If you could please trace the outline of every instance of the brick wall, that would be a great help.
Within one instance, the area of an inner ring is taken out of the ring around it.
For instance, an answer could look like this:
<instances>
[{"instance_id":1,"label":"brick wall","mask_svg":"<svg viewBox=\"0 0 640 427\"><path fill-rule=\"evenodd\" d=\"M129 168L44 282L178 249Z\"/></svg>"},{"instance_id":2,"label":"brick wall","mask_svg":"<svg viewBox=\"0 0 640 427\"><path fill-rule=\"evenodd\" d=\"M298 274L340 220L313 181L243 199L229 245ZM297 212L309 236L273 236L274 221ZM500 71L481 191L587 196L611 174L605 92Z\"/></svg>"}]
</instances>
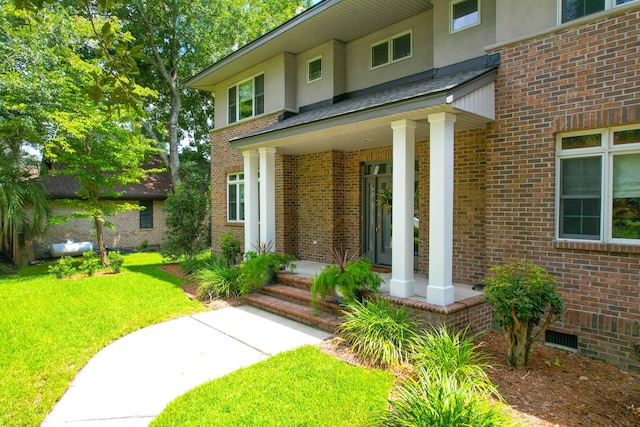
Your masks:
<instances>
[{"instance_id":1,"label":"brick wall","mask_svg":"<svg viewBox=\"0 0 640 427\"><path fill-rule=\"evenodd\" d=\"M212 251L220 253L219 238L224 233L231 232L241 241L244 250L244 223L227 222L227 174L234 172L241 172L244 168L244 159L241 151L230 148L229 141L234 138L277 122L277 115L270 115L238 124L239 125L212 130L211 135L211 185Z\"/></svg>"},{"instance_id":2,"label":"brick wall","mask_svg":"<svg viewBox=\"0 0 640 427\"><path fill-rule=\"evenodd\" d=\"M146 240L149 248L157 248L161 246L165 230L166 215L164 211L165 201L153 201L153 228L140 229L139 224L139 210L133 210L121 213L114 217L107 217L106 220L114 223L115 229L103 228L104 243L107 247L121 249L134 249ZM87 219L76 218L64 223L50 226L42 238L34 239L34 253L37 258L45 258L49 256L49 251L52 243L59 243L69 238L75 241L91 241L97 250L97 241L93 227L93 222ZM52 215L70 215L74 209L56 207L52 205ZM133 201L129 203L137 204L139 202Z\"/></svg>"},{"instance_id":3,"label":"brick wall","mask_svg":"<svg viewBox=\"0 0 640 427\"><path fill-rule=\"evenodd\" d=\"M579 336L579 352L631 369L640 369L640 364L633 356L633 344L638 341L639 332L632 322L640 317L640 250L632 246L554 241L555 219L555 137L558 132L640 122L640 51L637 46L640 35L640 12L636 10L506 47L501 50L501 63L496 84L496 120L488 130L487 151L487 199L486 204L487 264L492 265L522 259L541 265L556 276L568 309L564 321L553 329Z\"/></svg>"}]
</instances>

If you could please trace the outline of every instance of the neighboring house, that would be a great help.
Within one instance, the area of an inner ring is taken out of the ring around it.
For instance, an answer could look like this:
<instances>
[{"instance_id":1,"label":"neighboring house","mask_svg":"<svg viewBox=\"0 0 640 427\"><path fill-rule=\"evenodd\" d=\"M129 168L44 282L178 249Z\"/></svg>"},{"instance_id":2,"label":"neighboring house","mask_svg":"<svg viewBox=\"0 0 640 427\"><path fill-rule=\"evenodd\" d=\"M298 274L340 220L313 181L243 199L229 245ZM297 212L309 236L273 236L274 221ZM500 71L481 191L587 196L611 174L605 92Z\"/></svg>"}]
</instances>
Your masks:
<instances>
[{"instance_id":1,"label":"neighboring house","mask_svg":"<svg viewBox=\"0 0 640 427\"><path fill-rule=\"evenodd\" d=\"M171 189L171 180L168 172L150 173L146 179L137 184L133 184L122 188L116 188L116 191L123 191L123 195L118 200L124 202L138 204L145 208L141 210L131 210L106 219L115 225L114 229L104 227L104 242L107 247L116 249L131 250L141 246L144 241L149 248L159 248L164 238L166 213L164 211L165 201ZM97 241L92 220L78 218L59 224L49 226L45 234L33 240L33 257L38 258L48 258L52 243L62 242L67 239L72 239L77 242L84 241L91 241L97 251ZM55 202L61 199L70 199L77 198L78 183L72 176L47 174L42 179L51 201L51 216L72 214L74 209L59 206ZM148 169L165 167L160 157L156 156L144 168Z\"/></svg>"},{"instance_id":2,"label":"neighboring house","mask_svg":"<svg viewBox=\"0 0 640 427\"><path fill-rule=\"evenodd\" d=\"M375 263L392 266L390 295L415 302L415 273L427 274L426 308L482 330L490 325L490 313L477 302L455 301L454 287L480 283L493 265L524 259L544 267L556 277L568 310L546 339L628 368L640 368L632 349L640 333L640 166L640 1L531 0L325 0L199 73L188 82L191 87L215 93L215 129L211 132L213 231L214 246L221 234L232 230L248 248L257 241L275 241L278 250L294 254L302 259L327 262L331 247L360 250ZM379 196L392 187L392 213L380 209Z\"/></svg>"}]
</instances>

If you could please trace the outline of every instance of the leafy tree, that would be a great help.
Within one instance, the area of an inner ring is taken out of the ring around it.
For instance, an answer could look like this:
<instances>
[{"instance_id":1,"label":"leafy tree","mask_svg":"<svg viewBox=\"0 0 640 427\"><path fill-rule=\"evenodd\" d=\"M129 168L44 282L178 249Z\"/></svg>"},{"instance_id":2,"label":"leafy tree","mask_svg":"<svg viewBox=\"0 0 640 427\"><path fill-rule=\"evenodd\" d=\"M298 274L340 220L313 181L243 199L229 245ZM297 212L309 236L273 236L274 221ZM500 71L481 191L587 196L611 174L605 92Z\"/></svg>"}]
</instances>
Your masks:
<instances>
[{"instance_id":1,"label":"leafy tree","mask_svg":"<svg viewBox=\"0 0 640 427\"><path fill-rule=\"evenodd\" d=\"M206 193L196 188L180 185L167 199L165 209L167 213L166 223L167 229L163 245L163 256L173 259L177 259L183 256L189 260L210 245L210 234L209 199Z\"/></svg>"},{"instance_id":2,"label":"leafy tree","mask_svg":"<svg viewBox=\"0 0 640 427\"><path fill-rule=\"evenodd\" d=\"M144 123L148 136L154 139L158 147L169 152L163 157L171 173L174 188L181 184L179 149L181 143L188 141L194 146L208 143L208 132L213 114L213 98L207 93L187 89L184 84L186 79L239 46L246 43L283 22L310 5L308 0L275 0L268 1L246 0L135 0L130 2L121 2L112 8L113 12L125 22L125 27L144 47L140 50L139 79L147 86L156 90L160 97L147 105L148 117Z\"/></svg>"},{"instance_id":3,"label":"leafy tree","mask_svg":"<svg viewBox=\"0 0 640 427\"><path fill-rule=\"evenodd\" d=\"M493 276L485 280L486 301L493 306L495 319L502 330L508 346L507 357L510 364L518 369L528 364L531 345L538 340L550 325L563 315L564 305L562 298L556 294L557 288L554 277L546 273L541 267L521 261L506 265L491 268ZM545 313L549 313L536 333L535 328L539 325Z\"/></svg>"}]
</instances>

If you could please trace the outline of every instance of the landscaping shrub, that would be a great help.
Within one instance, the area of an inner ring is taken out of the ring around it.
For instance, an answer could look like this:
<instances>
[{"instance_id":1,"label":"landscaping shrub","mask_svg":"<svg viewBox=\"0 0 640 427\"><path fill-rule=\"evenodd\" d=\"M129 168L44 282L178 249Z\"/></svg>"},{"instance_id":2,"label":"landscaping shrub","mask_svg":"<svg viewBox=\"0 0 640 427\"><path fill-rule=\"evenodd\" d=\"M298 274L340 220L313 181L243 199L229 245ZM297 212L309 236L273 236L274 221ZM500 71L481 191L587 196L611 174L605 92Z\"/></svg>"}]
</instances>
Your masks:
<instances>
[{"instance_id":1,"label":"landscaping shrub","mask_svg":"<svg viewBox=\"0 0 640 427\"><path fill-rule=\"evenodd\" d=\"M237 267L217 266L210 269L202 269L197 271L194 275L200 285L197 291L197 295L198 299L211 299L219 297L240 297L250 292L249 289L240 278L242 271Z\"/></svg>"},{"instance_id":2,"label":"landscaping shrub","mask_svg":"<svg viewBox=\"0 0 640 427\"><path fill-rule=\"evenodd\" d=\"M230 267L236 264L238 258L241 254L241 242L235 237L233 233L228 232L221 235L219 240L219 244L222 252L222 255L226 261L228 267Z\"/></svg>"},{"instance_id":3,"label":"landscaping shrub","mask_svg":"<svg viewBox=\"0 0 640 427\"><path fill-rule=\"evenodd\" d=\"M109 267L110 267L115 274L119 273L124 262L124 256L118 251L110 251L108 254L107 258Z\"/></svg>"},{"instance_id":4,"label":"landscaping shrub","mask_svg":"<svg viewBox=\"0 0 640 427\"><path fill-rule=\"evenodd\" d=\"M339 326L338 333L350 345L354 352L376 364L387 365L402 363L409 361L419 339L419 326L416 320L402 307L396 308L389 302L383 299L374 299L361 302L354 301L348 304L348 310L344 310L344 322Z\"/></svg>"},{"instance_id":5,"label":"landscaping shrub","mask_svg":"<svg viewBox=\"0 0 640 427\"><path fill-rule=\"evenodd\" d=\"M48 267L48 271L50 274L54 274L56 278L61 279L75 274L75 269L73 266L73 257L61 257L57 262L53 264Z\"/></svg>"},{"instance_id":6,"label":"landscaping shrub","mask_svg":"<svg viewBox=\"0 0 640 427\"><path fill-rule=\"evenodd\" d=\"M90 277L100 268L100 259L96 255L95 251L91 250L90 251L84 252L82 256L82 261L79 267L80 271Z\"/></svg>"},{"instance_id":7,"label":"landscaping shrub","mask_svg":"<svg viewBox=\"0 0 640 427\"><path fill-rule=\"evenodd\" d=\"M416 367L426 372L439 372L444 376L451 376L459 382L465 382L480 392L497 396L497 391L491 382L485 371L487 356L478 352L479 346L474 343L473 338L467 337L466 330L452 333L446 325L441 325L423 334L413 356L413 360Z\"/></svg>"},{"instance_id":8,"label":"landscaping shrub","mask_svg":"<svg viewBox=\"0 0 640 427\"><path fill-rule=\"evenodd\" d=\"M528 364L530 351L532 343L538 340L550 325L561 317L564 310L564 304L562 299L557 293L557 288L554 277L546 273L543 268L522 261L502 266L495 266L490 269L493 275L484 281L486 295L484 299L493 307L494 316L507 342L507 358L510 364L518 369ZM548 314L542 326L535 333L535 328L539 325L546 311Z\"/></svg>"},{"instance_id":9,"label":"landscaping shrub","mask_svg":"<svg viewBox=\"0 0 640 427\"><path fill-rule=\"evenodd\" d=\"M227 266L223 258L214 254L212 254L210 250L205 250L193 257L186 259L180 263L181 270L187 274L192 274L199 270L204 269L211 269L217 266Z\"/></svg>"},{"instance_id":10,"label":"landscaping shrub","mask_svg":"<svg viewBox=\"0 0 640 427\"><path fill-rule=\"evenodd\" d=\"M164 257L176 260L183 256L188 259L194 256L210 245L211 241L210 230L209 201L207 193L195 188L180 186L175 192L168 195L165 206L165 211L167 212L166 223L167 228L162 246L162 253Z\"/></svg>"},{"instance_id":11,"label":"landscaping shrub","mask_svg":"<svg viewBox=\"0 0 640 427\"><path fill-rule=\"evenodd\" d=\"M491 402L484 394L478 393L471 383L464 381L459 381L453 376L440 371L427 372L423 371L419 378L407 380L399 390L396 397L389 401L389 411L380 415L378 422L381 426L399 426L448 427L464 426L501 427L515 425L505 411L503 404Z\"/></svg>"}]
</instances>

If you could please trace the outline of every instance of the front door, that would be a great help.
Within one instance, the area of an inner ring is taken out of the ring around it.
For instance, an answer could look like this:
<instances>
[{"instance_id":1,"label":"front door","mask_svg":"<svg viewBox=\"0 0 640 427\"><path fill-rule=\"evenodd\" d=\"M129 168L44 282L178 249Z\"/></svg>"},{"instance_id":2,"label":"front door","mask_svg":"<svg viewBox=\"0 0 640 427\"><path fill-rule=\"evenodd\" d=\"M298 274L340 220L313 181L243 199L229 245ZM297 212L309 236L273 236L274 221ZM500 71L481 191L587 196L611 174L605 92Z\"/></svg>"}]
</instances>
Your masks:
<instances>
[{"instance_id":1,"label":"front door","mask_svg":"<svg viewBox=\"0 0 640 427\"><path fill-rule=\"evenodd\" d=\"M390 204L384 202L390 199L392 184L392 169L391 162L376 162L363 165L363 243L364 253L374 264L391 265L391 251L392 229ZM388 195L387 199L381 196Z\"/></svg>"}]
</instances>

